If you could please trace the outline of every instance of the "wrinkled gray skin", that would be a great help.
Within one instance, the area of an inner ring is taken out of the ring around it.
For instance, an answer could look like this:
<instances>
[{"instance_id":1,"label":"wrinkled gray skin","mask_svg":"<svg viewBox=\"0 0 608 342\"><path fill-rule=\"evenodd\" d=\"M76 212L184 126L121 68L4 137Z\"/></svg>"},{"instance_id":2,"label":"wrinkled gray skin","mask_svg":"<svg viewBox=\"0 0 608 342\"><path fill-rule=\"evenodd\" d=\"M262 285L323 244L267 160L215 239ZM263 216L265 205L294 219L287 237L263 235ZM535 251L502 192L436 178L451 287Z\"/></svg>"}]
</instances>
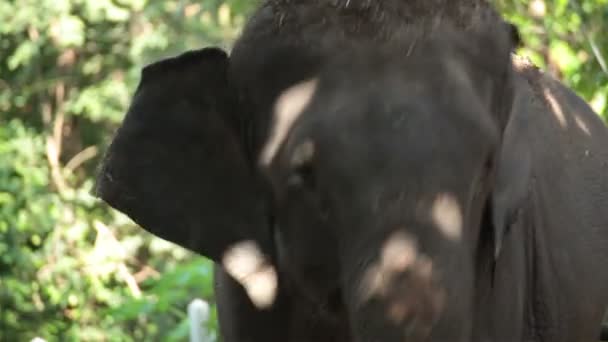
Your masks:
<instances>
[{"instance_id":1,"label":"wrinkled gray skin","mask_svg":"<svg viewBox=\"0 0 608 342\"><path fill-rule=\"evenodd\" d=\"M509 56L514 44L507 26L482 1L381 1L277 0L266 3L255 13L229 57L215 48L194 51L145 67L130 110L107 153L98 186L99 197L153 233L216 261L216 291L223 341L594 341L599 337L601 317L608 301L608 131L586 103L569 90L525 62ZM265 257L264 269L272 268L278 271L278 291L271 307L256 307L239 283L227 274L223 263L226 251L241 241L254 241ZM273 106L289 87L315 78L312 95L268 162L260 162L279 117Z\"/></svg>"}]
</instances>

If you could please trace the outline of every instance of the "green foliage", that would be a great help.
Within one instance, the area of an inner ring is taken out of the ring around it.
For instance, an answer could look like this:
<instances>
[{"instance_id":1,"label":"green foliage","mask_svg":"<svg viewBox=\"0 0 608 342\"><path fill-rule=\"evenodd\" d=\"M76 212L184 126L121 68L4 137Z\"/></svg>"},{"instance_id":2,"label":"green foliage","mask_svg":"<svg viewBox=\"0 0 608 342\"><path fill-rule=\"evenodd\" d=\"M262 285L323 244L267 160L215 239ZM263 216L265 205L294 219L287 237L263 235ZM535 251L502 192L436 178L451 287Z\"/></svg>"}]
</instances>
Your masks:
<instances>
[{"instance_id":1,"label":"green foliage","mask_svg":"<svg viewBox=\"0 0 608 342\"><path fill-rule=\"evenodd\" d=\"M518 53L527 56L537 65L565 83L591 104L595 111L608 121L608 38L606 34L608 18L608 0L492 0L506 17L518 26L525 45Z\"/></svg>"},{"instance_id":2,"label":"green foliage","mask_svg":"<svg viewBox=\"0 0 608 342\"><path fill-rule=\"evenodd\" d=\"M93 198L94 176L100 156L125 111L139 78L141 67L149 62L190 49L215 44L228 49L244 21L244 13L253 4L244 0L202 2L146 0L28 0L0 2L0 182L0 341L24 341L40 336L49 341L98 341L185 340L188 332L187 303L197 297L212 300L212 275L210 262L145 233L126 218ZM211 331L216 331L213 318L209 323Z\"/></svg>"},{"instance_id":3,"label":"green foliage","mask_svg":"<svg viewBox=\"0 0 608 342\"><path fill-rule=\"evenodd\" d=\"M101 154L121 119L138 80L142 66L152 61L190 49L213 45L229 48L255 2L250 0L35 0L13 1L0 1L0 341L25 341L37 336L53 341L184 341L188 332L186 311L189 300L199 296L212 302L211 262L145 233L126 218L92 198L94 174ZM564 81L593 105L597 112L608 118L608 77L598 62L608 54L608 36L604 34L608 20L608 0L520 0L494 0L502 12L520 27L526 46L520 51ZM213 311L208 330L216 331Z\"/></svg>"}]
</instances>

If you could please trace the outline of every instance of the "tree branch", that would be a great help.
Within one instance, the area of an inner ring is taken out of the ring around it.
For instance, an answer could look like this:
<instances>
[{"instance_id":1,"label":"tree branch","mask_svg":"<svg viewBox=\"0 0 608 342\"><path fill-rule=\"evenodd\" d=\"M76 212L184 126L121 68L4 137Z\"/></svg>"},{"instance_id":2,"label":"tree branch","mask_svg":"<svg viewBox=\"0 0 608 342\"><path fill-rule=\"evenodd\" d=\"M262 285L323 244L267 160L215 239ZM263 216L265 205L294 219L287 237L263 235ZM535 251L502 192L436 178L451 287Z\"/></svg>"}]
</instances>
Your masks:
<instances>
[{"instance_id":1,"label":"tree branch","mask_svg":"<svg viewBox=\"0 0 608 342\"><path fill-rule=\"evenodd\" d=\"M72 173L80 166L89 160L95 157L98 153L97 147L93 145L86 148L78 153L70 159L64 168L67 172Z\"/></svg>"},{"instance_id":2,"label":"tree branch","mask_svg":"<svg viewBox=\"0 0 608 342\"><path fill-rule=\"evenodd\" d=\"M65 193L69 188L62 174L60 162L60 158L62 147L63 129L65 118L63 108L63 103L65 95L65 86L63 82L59 82L55 88L55 103L56 109L52 124L52 134L48 135L46 139L46 155L51 171L51 180L56 187L60 194ZM52 116L52 106L48 101L43 106L43 117L46 122L50 121Z\"/></svg>"}]
</instances>

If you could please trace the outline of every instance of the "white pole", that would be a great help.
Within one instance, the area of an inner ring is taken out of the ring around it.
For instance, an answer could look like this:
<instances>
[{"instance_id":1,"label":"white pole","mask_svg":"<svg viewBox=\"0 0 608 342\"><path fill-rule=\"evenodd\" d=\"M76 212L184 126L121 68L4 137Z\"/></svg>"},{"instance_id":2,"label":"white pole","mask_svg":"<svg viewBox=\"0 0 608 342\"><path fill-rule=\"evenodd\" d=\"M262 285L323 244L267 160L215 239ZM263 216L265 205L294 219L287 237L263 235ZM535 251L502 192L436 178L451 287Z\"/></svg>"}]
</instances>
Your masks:
<instances>
[{"instance_id":1,"label":"white pole","mask_svg":"<svg viewBox=\"0 0 608 342\"><path fill-rule=\"evenodd\" d=\"M188 306L188 313L190 328L190 342L209 342L209 337L203 325L208 320L210 311L208 303L200 299L193 299Z\"/></svg>"}]
</instances>

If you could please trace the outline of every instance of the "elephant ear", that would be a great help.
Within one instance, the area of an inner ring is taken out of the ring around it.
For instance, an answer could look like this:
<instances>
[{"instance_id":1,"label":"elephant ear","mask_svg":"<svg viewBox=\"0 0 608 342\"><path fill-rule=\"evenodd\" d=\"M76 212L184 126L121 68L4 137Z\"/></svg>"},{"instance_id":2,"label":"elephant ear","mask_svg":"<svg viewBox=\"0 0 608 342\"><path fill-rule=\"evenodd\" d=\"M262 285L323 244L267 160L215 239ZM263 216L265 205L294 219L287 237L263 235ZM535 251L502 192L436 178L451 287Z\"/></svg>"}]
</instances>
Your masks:
<instances>
[{"instance_id":1,"label":"elephant ear","mask_svg":"<svg viewBox=\"0 0 608 342\"><path fill-rule=\"evenodd\" d=\"M498 259L504 239L510 227L516 219L519 210L523 205L527 197L531 176L532 162L528 143L523 133L529 128L527 121L529 110L528 98L525 93L518 92L515 95L508 122L504 131L501 146L497 158L495 182L491 198L492 206L492 222L494 229L494 258Z\"/></svg>"},{"instance_id":2,"label":"elephant ear","mask_svg":"<svg viewBox=\"0 0 608 342\"><path fill-rule=\"evenodd\" d=\"M206 48L159 61L144 68L141 79L126 117L110 145L102 165L97 186L97 195L112 207L125 214L147 231L218 262L226 261L226 251L239 243L249 246L247 250L259 259L272 253L272 238L269 232L263 192L246 156L243 135L239 128L239 111L235 93L227 77L229 58L225 52L216 48Z\"/></svg>"},{"instance_id":3,"label":"elephant ear","mask_svg":"<svg viewBox=\"0 0 608 342\"><path fill-rule=\"evenodd\" d=\"M531 158L527 141L522 133L528 128L526 115L529 111L528 94L516 91L521 88L516 85L517 77L513 71L511 52L521 43L516 27L508 22L497 22L490 20L470 29L472 37L464 42L465 59L468 63L473 86L493 117L501 132L501 144L495 160L495 181L490 199L494 240L494 257L498 259L504 238L526 198L531 175Z\"/></svg>"}]
</instances>

